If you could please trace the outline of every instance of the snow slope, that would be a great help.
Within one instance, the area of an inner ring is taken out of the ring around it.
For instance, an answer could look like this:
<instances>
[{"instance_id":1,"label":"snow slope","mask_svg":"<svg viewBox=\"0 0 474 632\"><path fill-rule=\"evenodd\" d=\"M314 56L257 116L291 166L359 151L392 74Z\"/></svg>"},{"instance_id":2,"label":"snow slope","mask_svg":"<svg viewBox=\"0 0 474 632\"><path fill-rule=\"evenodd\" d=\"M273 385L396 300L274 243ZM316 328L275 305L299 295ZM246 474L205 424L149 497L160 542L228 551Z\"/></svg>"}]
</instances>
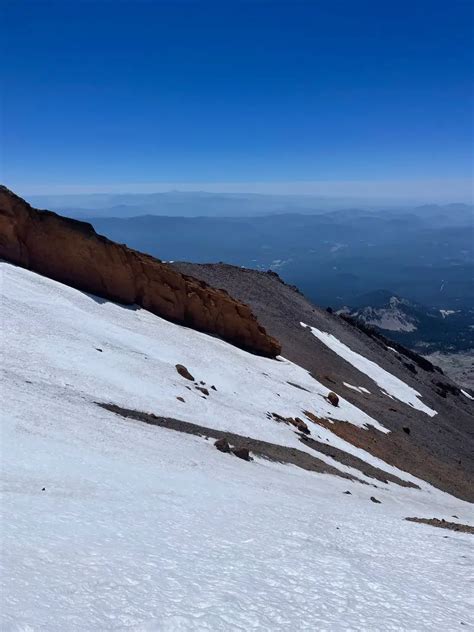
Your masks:
<instances>
[{"instance_id":1,"label":"snow slope","mask_svg":"<svg viewBox=\"0 0 474 632\"><path fill-rule=\"evenodd\" d=\"M431 417L438 413L429 407L420 400L421 395L413 388L375 363L355 352L331 334L321 331L314 327L310 327L312 333L316 337L328 347L356 368L373 380L380 388L384 392L389 396L405 403L425 413ZM304 327L309 327L304 323L300 323Z\"/></svg>"},{"instance_id":2,"label":"snow slope","mask_svg":"<svg viewBox=\"0 0 474 632\"><path fill-rule=\"evenodd\" d=\"M404 521L405 516L436 517L465 522L473 521L472 506L425 485L420 491L392 485L368 486L258 459L250 464L215 450L211 441L123 419L96 406L95 401L108 401L302 448L291 428L267 420L265 410L294 415L311 403L311 410L334 412L324 398L327 390L294 364L258 358L215 339L169 323L146 312L114 305L12 266L1 264L2 440L2 553L0 629L8 631L183 630L453 630L470 621L470 599L466 581L472 557L471 536ZM177 361L186 365L196 378L218 387L206 400L173 369ZM338 412L357 424L375 423L345 403ZM311 390L311 394L291 386L288 380ZM369 502L374 494L383 504Z\"/></svg>"}]
</instances>

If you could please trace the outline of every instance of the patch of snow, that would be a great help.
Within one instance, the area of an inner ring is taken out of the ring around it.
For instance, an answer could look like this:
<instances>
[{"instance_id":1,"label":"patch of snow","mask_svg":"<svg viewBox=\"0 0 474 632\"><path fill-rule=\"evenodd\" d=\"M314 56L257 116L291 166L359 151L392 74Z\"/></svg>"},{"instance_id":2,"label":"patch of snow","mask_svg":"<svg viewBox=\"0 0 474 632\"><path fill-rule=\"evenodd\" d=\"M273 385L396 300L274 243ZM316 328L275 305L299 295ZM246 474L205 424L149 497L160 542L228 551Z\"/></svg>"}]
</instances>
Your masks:
<instances>
[{"instance_id":1,"label":"patch of snow","mask_svg":"<svg viewBox=\"0 0 474 632\"><path fill-rule=\"evenodd\" d=\"M367 389L363 387L359 386L355 386L345 382L343 382L344 386L345 386L350 389L356 391L360 393L370 394L370 391Z\"/></svg>"},{"instance_id":2,"label":"patch of snow","mask_svg":"<svg viewBox=\"0 0 474 632\"><path fill-rule=\"evenodd\" d=\"M372 361L355 352L331 334L321 331L314 327L310 327L304 323L300 325L304 327L309 327L314 336L333 351L375 382L380 388L385 393L390 397L397 399L425 413L431 417L438 413L429 407L420 400L421 395L413 388Z\"/></svg>"},{"instance_id":3,"label":"patch of snow","mask_svg":"<svg viewBox=\"0 0 474 632\"><path fill-rule=\"evenodd\" d=\"M457 310L447 309L448 310L440 309L439 311L441 315L443 318L444 319L449 316L454 314L457 313Z\"/></svg>"},{"instance_id":4,"label":"patch of snow","mask_svg":"<svg viewBox=\"0 0 474 632\"><path fill-rule=\"evenodd\" d=\"M462 389L461 388L461 393L469 399L472 400L474 400L474 397L472 396L466 391Z\"/></svg>"},{"instance_id":5,"label":"patch of snow","mask_svg":"<svg viewBox=\"0 0 474 632\"><path fill-rule=\"evenodd\" d=\"M472 605L466 583L472 561L471 535L451 531L448 538L432 527L405 522L404 516L435 517L473 522L472 506L427 486L421 490L379 485L377 489L334 477L257 459L250 464L216 451L211 441L121 418L96 406L93 402L106 400L192 421L302 447L288 428L261 418L261 412L282 400L276 412L293 415L310 401L321 409L326 391L304 371L285 360L277 362L253 356L215 339L167 322L143 311L107 303L19 268L1 264L2 436L2 551L0 628L7 631L46 630L50 632L114 631L181 632L200 630L323 630L450 630L469 620ZM176 362L183 362L196 376L219 389L205 400L173 369ZM322 439L345 443L325 428L318 429ZM311 395L285 384L287 379L313 389ZM377 506L369 500L374 494L383 503ZM344 406L344 414L357 415L352 409ZM185 405L174 398L179 394L186 399Z\"/></svg>"}]
</instances>

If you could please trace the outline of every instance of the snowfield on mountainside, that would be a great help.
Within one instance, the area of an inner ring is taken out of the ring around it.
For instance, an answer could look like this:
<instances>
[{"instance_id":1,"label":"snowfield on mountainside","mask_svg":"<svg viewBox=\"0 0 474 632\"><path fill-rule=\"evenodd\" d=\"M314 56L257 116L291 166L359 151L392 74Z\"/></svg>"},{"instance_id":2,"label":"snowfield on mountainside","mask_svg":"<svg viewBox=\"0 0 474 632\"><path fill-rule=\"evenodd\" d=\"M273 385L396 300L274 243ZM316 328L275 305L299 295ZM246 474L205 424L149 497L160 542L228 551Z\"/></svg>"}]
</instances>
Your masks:
<instances>
[{"instance_id":1,"label":"snowfield on mountainside","mask_svg":"<svg viewBox=\"0 0 474 632\"><path fill-rule=\"evenodd\" d=\"M355 352L331 334L321 331L314 327L310 327L312 334L316 337L328 347L374 381L386 395L399 400L425 413L431 417L438 413L429 407L420 400L420 395L417 391L395 376L391 374L374 362ZM309 327L304 323L300 323L304 327Z\"/></svg>"},{"instance_id":2,"label":"snowfield on mountainside","mask_svg":"<svg viewBox=\"0 0 474 632\"><path fill-rule=\"evenodd\" d=\"M420 490L382 483L321 454L316 455L344 473L352 473L369 485L258 458L248 462L215 450L212 438L192 436L123 418L96 405L105 402L236 433L314 453L300 441L294 428L268 418L267 412L296 417L305 409L322 418L345 420L359 427L373 426L386 433L382 419L373 419L341 397L337 409L327 401L328 390L306 371L283 358L272 360L251 355L215 338L168 322L141 309L127 308L84 293L9 264L1 263L2 438L1 629L9 631L120 630L150 631L233 630L455 630L472 625L472 598L467 584L474 559L471 535L404 521L410 515L473 524L473 506L440 491L337 437L327 428L309 425L323 440L405 480L418 483ZM208 395L177 373L175 364L184 364ZM410 397L412 404L427 408L417 397L398 386L398 396Z\"/></svg>"}]
</instances>

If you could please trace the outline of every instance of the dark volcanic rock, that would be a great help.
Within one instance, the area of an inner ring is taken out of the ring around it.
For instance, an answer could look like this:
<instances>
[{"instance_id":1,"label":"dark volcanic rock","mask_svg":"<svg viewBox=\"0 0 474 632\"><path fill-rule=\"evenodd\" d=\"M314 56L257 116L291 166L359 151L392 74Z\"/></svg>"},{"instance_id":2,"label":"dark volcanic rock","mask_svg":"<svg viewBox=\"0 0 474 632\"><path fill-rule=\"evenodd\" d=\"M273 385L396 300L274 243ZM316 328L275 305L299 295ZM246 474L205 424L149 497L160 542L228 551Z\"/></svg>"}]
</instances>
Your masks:
<instances>
[{"instance_id":1,"label":"dark volcanic rock","mask_svg":"<svg viewBox=\"0 0 474 632\"><path fill-rule=\"evenodd\" d=\"M196 386L197 391L198 390L206 396L209 396L209 392L207 388L199 386Z\"/></svg>"},{"instance_id":2,"label":"dark volcanic rock","mask_svg":"<svg viewBox=\"0 0 474 632\"><path fill-rule=\"evenodd\" d=\"M192 375L184 365L178 364L175 367L179 375L180 375L184 378L191 381L194 381L194 377Z\"/></svg>"},{"instance_id":3,"label":"dark volcanic rock","mask_svg":"<svg viewBox=\"0 0 474 632\"><path fill-rule=\"evenodd\" d=\"M219 438L214 444L217 450L218 450L225 453L230 453L231 449L227 439L223 438Z\"/></svg>"},{"instance_id":4,"label":"dark volcanic rock","mask_svg":"<svg viewBox=\"0 0 474 632\"><path fill-rule=\"evenodd\" d=\"M241 447L237 447L233 449L233 454L239 458L248 461L250 461L250 453L248 449L249 448Z\"/></svg>"},{"instance_id":5,"label":"dark volcanic rock","mask_svg":"<svg viewBox=\"0 0 474 632\"><path fill-rule=\"evenodd\" d=\"M48 211L36 210L5 187L0 185L0 258L21 266L86 292L128 305L136 304L168 320L216 335L242 348L264 356L275 357L281 352L280 344L265 332L247 305L232 298L225 292L212 288L204 282L183 274L159 260L111 241L97 234L90 224L64 217Z\"/></svg>"},{"instance_id":6,"label":"dark volcanic rock","mask_svg":"<svg viewBox=\"0 0 474 632\"><path fill-rule=\"evenodd\" d=\"M335 393L331 391L328 395L327 398L332 405L337 407L339 403L339 398Z\"/></svg>"}]
</instances>

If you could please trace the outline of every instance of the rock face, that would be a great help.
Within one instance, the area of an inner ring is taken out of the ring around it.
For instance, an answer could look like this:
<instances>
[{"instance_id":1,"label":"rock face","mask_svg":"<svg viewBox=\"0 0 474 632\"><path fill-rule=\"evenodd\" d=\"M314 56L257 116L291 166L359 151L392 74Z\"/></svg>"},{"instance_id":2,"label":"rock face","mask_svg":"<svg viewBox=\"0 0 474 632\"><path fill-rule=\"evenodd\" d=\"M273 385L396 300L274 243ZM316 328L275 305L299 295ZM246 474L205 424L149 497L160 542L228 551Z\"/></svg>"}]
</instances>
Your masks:
<instances>
[{"instance_id":1,"label":"rock face","mask_svg":"<svg viewBox=\"0 0 474 632\"><path fill-rule=\"evenodd\" d=\"M183 274L157 259L133 250L98 235L90 224L66 218L51 212L36 210L5 187L0 186L0 258L21 266L86 292L128 305L136 304L163 318L215 335L246 350L268 357L276 357L281 351L280 345L258 322L248 306L230 297L225 291L212 288L204 282Z\"/></svg>"}]
</instances>

